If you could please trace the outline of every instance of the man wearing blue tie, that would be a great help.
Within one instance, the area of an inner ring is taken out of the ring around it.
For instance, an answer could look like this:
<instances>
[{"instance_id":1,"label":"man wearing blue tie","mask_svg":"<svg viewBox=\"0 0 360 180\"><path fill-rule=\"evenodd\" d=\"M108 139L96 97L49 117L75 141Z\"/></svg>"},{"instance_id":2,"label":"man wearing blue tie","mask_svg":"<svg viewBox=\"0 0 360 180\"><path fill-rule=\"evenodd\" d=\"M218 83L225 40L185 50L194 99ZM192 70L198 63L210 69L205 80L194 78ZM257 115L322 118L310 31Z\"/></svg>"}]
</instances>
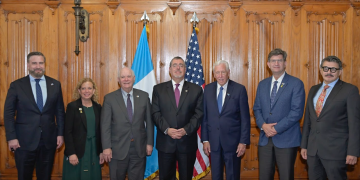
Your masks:
<instances>
[{"instance_id":1,"label":"man wearing blue tie","mask_svg":"<svg viewBox=\"0 0 360 180\"><path fill-rule=\"evenodd\" d=\"M302 117L304 108L305 98L305 94L303 82L299 79L289 75L285 72L287 53L280 49L274 49L269 53L267 64L273 75L272 76L261 81L258 86L254 106L253 108L257 126L261 129L260 134L258 147L259 155L259 180L273 180L275 171L275 161L278 167L280 178L280 180L294 180L294 167L297 151L300 145L301 137L299 121Z\"/></svg>"},{"instance_id":2,"label":"man wearing blue tie","mask_svg":"<svg viewBox=\"0 0 360 180\"><path fill-rule=\"evenodd\" d=\"M45 65L46 57L40 52L30 52L27 57L27 67L29 72L28 76L19 79L11 83L7 95L4 107L4 118L6 137L9 145L9 149L15 153L15 161L18 172L18 180L25 180L32 179L34 168L36 165L36 175L38 180L50 180L54 157L56 149L60 148L63 143L64 115L64 107L61 87L60 82L56 80L44 75L45 71Z\"/></svg>"},{"instance_id":3,"label":"man wearing blue tie","mask_svg":"<svg viewBox=\"0 0 360 180\"><path fill-rule=\"evenodd\" d=\"M247 91L244 86L229 79L230 71L228 61L220 60L213 65L213 71L216 81L207 85L204 91L204 116L202 124L201 140L203 141L203 148L204 152L208 157L211 152L211 162L212 180L224 180L223 176L224 164L226 171L226 180L236 180L240 179L240 168L241 156L245 153L246 145L250 143L250 118Z\"/></svg>"}]
</instances>

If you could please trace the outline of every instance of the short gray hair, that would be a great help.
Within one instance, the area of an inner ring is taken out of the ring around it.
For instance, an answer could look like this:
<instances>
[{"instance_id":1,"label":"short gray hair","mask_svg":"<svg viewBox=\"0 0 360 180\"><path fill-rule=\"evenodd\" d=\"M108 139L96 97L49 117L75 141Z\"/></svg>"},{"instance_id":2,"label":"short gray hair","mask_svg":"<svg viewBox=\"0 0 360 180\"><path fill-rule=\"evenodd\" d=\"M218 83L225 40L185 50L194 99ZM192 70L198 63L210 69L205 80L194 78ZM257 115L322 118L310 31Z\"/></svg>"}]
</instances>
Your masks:
<instances>
[{"instance_id":1,"label":"short gray hair","mask_svg":"<svg viewBox=\"0 0 360 180\"><path fill-rule=\"evenodd\" d=\"M126 68L129 69L130 69L132 76L133 78L135 76L134 72L131 68L127 67L125 67L121 68L118 72L118 78L120 78L121 71Z\"/></svg>"},{"instance_id":2,"label":"short gray hair","mask_svg":"<svg viewBox=\"0 0 360 180\"><path fill-rule=\"evenodd\" d=\"M215 66L217 66L221 64L224 64L226 68L226 71L229 72L229 65L227 61L223 60L220 60L216 61L213 65L213 73L215 69Z\"/></svg>"},{"instance_id":3,"label":"short gray hair","mask_svg":"<svg viewBox=\"0 0 360 180\"><path fill-rule=\"evenodd\" d=\"M170 62L169 67L171 67L173 60L178 59L178 60L182 60L184 63L185 66L185 62L183 58L179 56L175 56Z\"/></svg>"}]
</instances>

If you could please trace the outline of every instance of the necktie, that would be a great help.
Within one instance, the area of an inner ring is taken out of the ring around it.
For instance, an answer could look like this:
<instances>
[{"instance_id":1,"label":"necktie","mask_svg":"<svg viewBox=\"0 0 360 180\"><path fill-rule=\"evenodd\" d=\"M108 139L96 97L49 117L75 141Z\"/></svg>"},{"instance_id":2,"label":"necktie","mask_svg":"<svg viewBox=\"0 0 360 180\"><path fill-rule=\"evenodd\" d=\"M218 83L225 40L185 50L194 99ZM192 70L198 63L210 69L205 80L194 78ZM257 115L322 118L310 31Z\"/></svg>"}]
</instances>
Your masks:
<instances>
[{"instance_id":1,"label":"necktie","mask_svg":"<svg viewBox=\"0 0 360 180\"><path fill-rule=\"evenodd\" d=\"M277 91L277 85L278 81L274 81L273 90L272 88L270 99L270 107L272 108L276 95Z\"/></svg>"},{"instance_id":2,"label":"necktie","mask_svg":"<svg viewBox=\"0 0 360 180\"><path fill-rule=\"evenodd\" d=\"M321 113L323 106L324 99L326 95L326 90L331 86L325 85L317 101L315 110L316 112L317 117L319 117L320 113Z\"/></svg>"},{"instance_id":3,"label":"necktie","mask_svg":"<svg viewBox=\"0 0 360 180\"><path fill-rule=\"evenodd\" d=\"M225 88L221 87L220 88L217 100L218 107L219 113L221 113L222 107L223 92L223 89Z\"/></svg>"},{"instance_id":4,"label":"necktie","mask_svg":"<svg viewBox=\"0 0 360 180\"><path fill-rule=\"evenodd\" d=\"M178 88L180 84L176 84L176 87L174 92L175 94L175 98L177 107L178 107L180 96L180 92Z\"/></svg>"},{"instance_id":5,"label":"necktie","mask_svg":"<svg viewBox=\"0 0 360 180\"><path fill-rule=\"evenodd\" d=\"M130 99L130 94L127 94L127 111L130 122L131 123L132 123L133 113L132 107L132 103Z\"/></svg>"},{"instance_id":6,"label":"necktie","mask_svg":"<svg viewBox=\"0 0 360 180\"><path fill-rule=\"evenodd\" d=\"M39 83L40 79L35 79L36 83L36 97L37 105L40 111L41 112L42 112L43 106L43 100L42 91Z\"/></svg>"}]
</instances>

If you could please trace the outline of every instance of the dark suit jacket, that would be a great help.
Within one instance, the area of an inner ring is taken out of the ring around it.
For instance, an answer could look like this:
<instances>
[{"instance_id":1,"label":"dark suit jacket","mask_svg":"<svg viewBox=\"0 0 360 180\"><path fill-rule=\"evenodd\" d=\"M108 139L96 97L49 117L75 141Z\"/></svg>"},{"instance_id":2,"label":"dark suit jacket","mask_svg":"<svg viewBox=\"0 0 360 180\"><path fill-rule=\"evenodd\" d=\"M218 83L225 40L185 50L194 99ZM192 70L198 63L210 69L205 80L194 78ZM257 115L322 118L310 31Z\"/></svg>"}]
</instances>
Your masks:
<instances>
[{"instance_id":1,"label":"dark suit jacket","mask_svg":"<svg viewBox=\"0 0 360 180\"><path fill-rule=\"evenodd\" d=\"M359 91L357 87L348 83L338 80L328 97L318 118L316 115L315 108L313 103L313 99L322 84L315 85L310 89L307 102L303 127L303 136L301 144L301 148L307 149L307 154L314 157L317 153L322 158L330 160L345 160L347 155L359 156L360 150L360 108Z\"/></svg>"},{"instance_id":2,"label":"dark suit jacket","mask_svg":"<svg viewBox=\"0 0 360 180\"><path fill-rule=\"evenodd\" d=\"M279 88L276 95L273 106L274 107L270 108L270 93L272 77L267 78L261 81L258 86L255 101L253 108L257 126L260 128L262 127L263 123L277 123L274 127L277 132L277 134L271 138L275 146L279 148L289 148L296 147L300 146L301 138L300 125L299 121L300 121L303 115L305 100L305 92L303 83L301 80L286 73L285 75L281 83L282 84L278 84ZM263 131L261 130L259 140L259 145L264 146L268 144L268 139Z\"/></svg>"},{"instance_id":3,"label":"dark suit jacket","mask_svg":"<svg viewBox=\"0 0 360 180\"><path fill-rule=\"evenodd\" d=\"M61 87L60 82L52 78L45 76L47 88L47 99L42 112L38 109L31 87L29 75L15 81L10 84L4 107L4 120L6 132L6 137L7 141L15 139L18 139L20 145L22 150L35 150L38 146L40 139L41 135L47 148L56 148L57 144L57 136L63 136L64 124L64 107ZM56 122L54 121L56 116Z\"/></svg>"},{"instance_id":4,"label":"dark suit jacket","mask_svg":"<svg viewBox=\"0 0 360 180\"><path fill-rule=\"evenodd\" d=\"M81 99L72 102L68 104L66 109L65 124L64 136L65 144L65 148L64 155L68 156L76 154L78 158L82 158L84 154L85 150L85 146L87 137L87 121L86 116L84 111L80 112L79 108L83 108ZM97 154L100 154L102 151L100 133L100 121L101 105L93 101L93 106L95 117L95 125Z\"/></svg>"},{"instance_id":5,"label":"dark suit jacket","mask_svg":"<svg viewBox=\"0 0 360 180\"><path fill-rule=\"evenodd\" d=\"M217 151L220 145L220 141L224 152L230 152L235 153L236 150L239 143L250 144L250 116L249 111L248 98L246 90L244 86L233 81L229 80L228 84L224 103L222 109L221 113L219 113L217 102L217 81L207 85L204 90L204 116L201 128L201 137L202 141L210 141L210 146L212 151Z\"/></svg>"},{"instance_id":6,"label":"dark suit jacket","mask_svg":"<svg viewBox=\"0 0 360 180\"><path fill-rule=\"evenodd\" d=\"M195 84L185 81L182 90L178 106L177 108L176 104L174 91L171 80L154 86L152 101L152 114L154 122L158 129L156 147L160 151L166 153L174 153L176 149L181 153L188 153L197 150L197 131L201 123L203 116L203 91L201 87ZM179 129L184 128L187 134L180 139L176 140L172 138L164 133L167 128L172 128Z\"/></svg>"},{"instance_id":7,"label":"dark suit jacket","mask_svg":"<svg viewBox=\"0 0 360 180\"><path fill-rule=\"evenodd\" d=\"M112 148L112 156L114 159L121 160L125 159L130 148L131 138L131 134L132 134L137 152L139 157L146 157L146 145L150 145L153 146L154 142L154 125L151 118L151 107L148 93L144 92L144 91L133 88L133 96L134 110L132 123L130 123L126 107L121 90L121 88L105 96L101 116L101 136L103 149Z\"/></svg>"}]
</instances>

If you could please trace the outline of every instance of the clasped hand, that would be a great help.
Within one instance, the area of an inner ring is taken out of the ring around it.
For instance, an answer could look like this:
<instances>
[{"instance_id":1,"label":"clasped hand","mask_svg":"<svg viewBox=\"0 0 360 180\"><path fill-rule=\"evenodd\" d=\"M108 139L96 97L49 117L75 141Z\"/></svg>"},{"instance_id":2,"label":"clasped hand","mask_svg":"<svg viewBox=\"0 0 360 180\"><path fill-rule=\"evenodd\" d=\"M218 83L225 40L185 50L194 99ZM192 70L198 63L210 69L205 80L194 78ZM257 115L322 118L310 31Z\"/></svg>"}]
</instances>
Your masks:
<instances>
[{"instance_id":1,"label":"clasped hand","mask_svg":"<svg viewBox=\"0 0 360 180\"><path fill-rule=\"evenodd\" d=\"M167 133L171 138L176 139L181 139L182 136L186 135L186 130L185 132L184 128L179 129L169 128L168 127L168 131Z\"/></svg>"},{"instance_id":2,"label":"clasped hand","mask_svg":"<svg viewBox=\"0 0 360 180\"><path fill-rule=\"evenodd\" d=\"M277 133L277 132L274 127L277 123L273 123L269 124L264 123L262 126L262 128L265 133L266 137L272 137L276 135Z\"/></svg>"}]
</instances>

